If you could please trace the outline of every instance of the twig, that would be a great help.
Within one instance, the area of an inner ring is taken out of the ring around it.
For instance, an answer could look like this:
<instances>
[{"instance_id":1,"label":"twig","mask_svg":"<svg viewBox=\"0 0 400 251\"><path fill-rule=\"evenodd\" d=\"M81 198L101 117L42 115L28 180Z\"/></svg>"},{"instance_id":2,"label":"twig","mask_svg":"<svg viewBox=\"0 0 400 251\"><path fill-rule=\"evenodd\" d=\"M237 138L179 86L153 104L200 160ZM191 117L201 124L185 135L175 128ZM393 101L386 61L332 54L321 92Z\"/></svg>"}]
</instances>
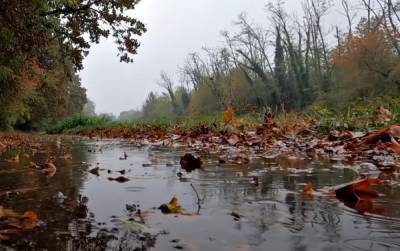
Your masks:
<instances>
[{"instance_id":1,"label":"twig","mask_svg":"<svg viewBox=\"0 0 400 251\"><path fill-rule=\"evenodd\" d=\"M196 189L192 183L190 183L190 185L194 191L196 195L197 199L197 203L198 207L197 214L199 214L201 208L201 204L203 200L201 199L200 198L200 197Z\"/></svg>"}]
</instances>

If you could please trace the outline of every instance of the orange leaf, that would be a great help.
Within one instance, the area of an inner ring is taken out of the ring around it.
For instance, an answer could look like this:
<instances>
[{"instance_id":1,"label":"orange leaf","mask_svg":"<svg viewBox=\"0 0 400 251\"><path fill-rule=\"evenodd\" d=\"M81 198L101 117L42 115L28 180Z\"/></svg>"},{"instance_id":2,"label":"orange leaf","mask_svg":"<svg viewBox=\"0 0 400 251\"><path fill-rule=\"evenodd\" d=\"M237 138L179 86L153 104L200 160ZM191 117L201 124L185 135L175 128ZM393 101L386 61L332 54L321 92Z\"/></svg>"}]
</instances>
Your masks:
<instances>
[{"instance_id":1,"label":"orange leaf","mask_svg":"<svg viewBox=\"0 0 400 251\"><path fill-rule=\"evenodd\" d=\"M391 138L391 142L392 142L390 146L390 147L394 153L399 154L400 156L400 143L398 143L392 136Z\"/></svg>"},{"instance_id":2,"label":"orange leaf","mask_svg":"<svg viewBox=\"0 0 400 251\"><path fill-rule=\"evenodd\" d=\"M36 227L38 221L38 217L36 213L32 211L26 211L22 216L24 225L24 229L32 229Z\"/></svg>"},{"instance_id":3,"label":"orange leaf","mask_svg":"<svg viewBox=\"0 0 400 251\"><path fill-rule=\"evenodd\" d=\"M303 190L303 194L306 196L312 196L314 192L313 187L311 182L308 182L306 186L305 186Z\"/></svg>"},{"instance_id":4,"label":"orange leaf","mask_svg":"<svg viewBox=\"0 0 400 251\"><path fill-rule=\"evenodd\" d=\"M363 179L365 180L357 181L355 182L343 187L336 190L336 194L337 198L344 200L351 201L357 201L361 199L370 199L379 196L377 192L371 189L370 188L371 185L378 185L382 184L381 180L377 179Z\"/></svg>"},{"instance_id":5,"label":"orange leaf","mask_svg":"<svg viewBox=\"0 0 400 251\"><path fill-rule=\"evenodd\" d=\"M224 120L225 124L230 124L233 120L234 111L233 110L231 107L228 107L224 112Z\"/></svg>"}]
</instances>

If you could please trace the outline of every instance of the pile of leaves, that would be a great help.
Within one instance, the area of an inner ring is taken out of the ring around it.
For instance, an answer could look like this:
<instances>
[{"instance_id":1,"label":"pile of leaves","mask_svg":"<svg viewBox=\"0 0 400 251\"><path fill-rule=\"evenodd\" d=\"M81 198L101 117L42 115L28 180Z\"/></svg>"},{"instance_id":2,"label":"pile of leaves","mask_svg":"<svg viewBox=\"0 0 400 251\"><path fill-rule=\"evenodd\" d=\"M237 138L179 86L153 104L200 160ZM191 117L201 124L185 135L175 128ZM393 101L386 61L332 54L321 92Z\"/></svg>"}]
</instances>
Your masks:
<instances>
[{"instance_id":1,"label":"pile of leaves","mask_svg":"<svg viewBox=\"0 0 400 251\"><path fill-rule=\"evenodd\" d=\"M400 136L400 125L394 125L374 132L348 131L340 131L332 130L327 136L322 136L316 131L317 124L313 119L305 120L296 119L279 123L272 113L266 113L264 123L257 125L250 125L242 123L234 118L233 111L230 107L224 113L224 120L223 125L208 126L202 125L187 130L177 127L170 128L156 127L116 128L100 130L86 131L74 133L81 136L107 138L120 138L127 139L139 146L147 145L188 148L207 154L212 153L221 155L221 163L227 163L247 164L251 158L257 157L269 159L281 156L293 155L302 158L325 158L336 160L352 162L357 161L369 161L377 166L397 165L397 156L400 152L400 144L398 140ZM373 119L386 121L391 118L390 112L383 108L379 108ZM232 153L227 156L226 151Z\"/></svg>"}]
</instances>

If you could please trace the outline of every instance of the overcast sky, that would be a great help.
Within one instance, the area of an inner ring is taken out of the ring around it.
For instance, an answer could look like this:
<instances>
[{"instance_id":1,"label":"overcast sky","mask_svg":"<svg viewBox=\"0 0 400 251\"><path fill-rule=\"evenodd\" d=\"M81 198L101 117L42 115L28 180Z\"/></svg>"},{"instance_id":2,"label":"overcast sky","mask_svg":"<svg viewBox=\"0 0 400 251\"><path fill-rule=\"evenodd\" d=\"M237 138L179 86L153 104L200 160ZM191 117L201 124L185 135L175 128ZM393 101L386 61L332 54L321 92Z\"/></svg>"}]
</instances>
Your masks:
<instances>
[{"instance_id":1,"label":"overcast sky","mask_svg":"<svg viewBox=\"0 0 400 251\"><path fill-rule=\"evenodd\" d=\"M91 47L89 56L84 60L84 70L80 72L83 86L87 88L88 97L96 103L96 113L112 112L117 115L122 111L140 107L150 91L161 91L157 83L161 69L170 74L176 74L179 65L183 63L186 56L192 52L200 51L203 46L214 47L222 44L221 30L233 30L233 22L241 12L246 12L249 19L259 24L268 23L268 16L265 6L268 0L142 0L137 7L135 16L145 23L148 30L139 40L141 44L137 54L134 58L134 63L128 64L119 62L116 49L112 39L103 41L99 44ZM285 3L291 12L300 9L300 0L289 0ZM338 13L333 11L334 16L344 18Z\"/></svg>"}]
</instances>

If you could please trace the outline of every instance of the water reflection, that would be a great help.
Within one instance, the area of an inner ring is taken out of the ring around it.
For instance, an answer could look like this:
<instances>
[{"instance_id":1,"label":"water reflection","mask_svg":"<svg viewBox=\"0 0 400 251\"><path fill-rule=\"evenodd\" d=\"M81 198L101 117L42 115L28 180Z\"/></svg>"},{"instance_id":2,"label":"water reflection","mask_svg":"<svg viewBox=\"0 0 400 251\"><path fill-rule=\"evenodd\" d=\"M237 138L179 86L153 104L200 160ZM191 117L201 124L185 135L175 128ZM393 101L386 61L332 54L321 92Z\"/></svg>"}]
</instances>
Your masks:
<instances>
[{"instance_id":1,"label":"water reflection","mask_svg":"<svg viewBox=\"0 0 400 251\"><path fill-rule=\"evenodd\" d=\"M0 200L3 208L11 208L19 212L30 210L37 212L41 222L35 230L2 244L18 249L43 250L175 250L181 248L188 250L336 250L340 249L369 250L400 250L400 186L393 185L379 188L380 197L370 201L359 201L355 204L342 203L334 197L324 196L305 197L301 192L305 183L312 182L315 189L333 186L355 180L359 175L352 170L336 168L330 163L314 160L287 158L266 161L256 160L247 166L220 165L215 157L204 158L204 169L195 171L180 179L175 174L180 171L179 160L187 151L158 148L137 148L126 142L81 140L76 138L49 138L33 155L32 148L20 152L21 163L0 162ZM170 200L173 195L178 198L187 215L164 215L155 208ZM26 168L29 162L42 163L50 158L54 159L57 171L53 177L47 177L40 172ZM126 170L125 175L131 180L123 184L109 181L108 177L117 177L117 170ZM92 175L88 169L99 166L99 176ZM10 159L16 152L4 152L1 159ZM240 212L241 218L237 221L230 215L232 211ZM72 160L64 158L65 154L71 154ZM23 191L14 193L6 193L6 191ZM396 182L396 175L389 180ZM142 163L152 163L149 167Z\"/></svg>"}]
</instances>

